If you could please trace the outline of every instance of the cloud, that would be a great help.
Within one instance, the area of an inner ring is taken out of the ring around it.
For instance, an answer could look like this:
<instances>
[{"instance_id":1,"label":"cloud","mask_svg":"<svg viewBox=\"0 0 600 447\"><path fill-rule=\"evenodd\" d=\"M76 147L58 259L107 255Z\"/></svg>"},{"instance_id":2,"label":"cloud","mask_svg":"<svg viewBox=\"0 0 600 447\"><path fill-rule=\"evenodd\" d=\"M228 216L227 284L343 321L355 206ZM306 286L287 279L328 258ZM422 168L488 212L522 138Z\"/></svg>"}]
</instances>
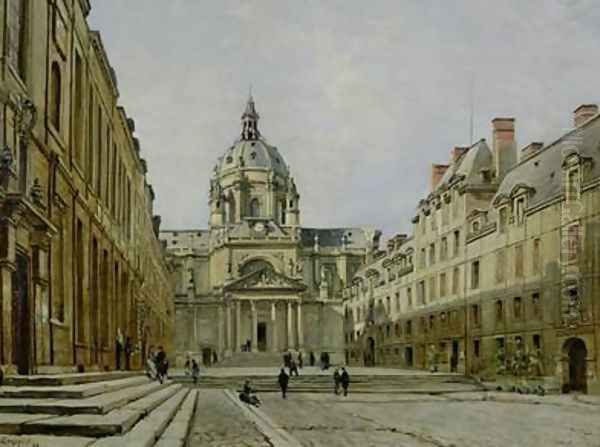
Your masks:
<instances>
[{"instance_id":1,"label":"cloud","mask_svg":"<svg viewBox=\"0 0 600 447\"><path fill-rule=\"evenodd\" d=\"M208 220L207 191L213 164L239 133L239 118L251 83L261 117L261 132L282 151L300 188L303 224L314 226L373 224L388 233L410 230L410 218L419 199L426 193L430 164L447 161L450 148L469 139L469 85L474 78L475 138L490 137L489 122L497 115L515 116L520 146L534 140L549 141L570 126L572 110L582 102L600 102L595 80L600 61L595 55L600 43L600 3L572 0L478 2L388 1L369 2L344 0L283 2L279 0L202 2L194 0L106 0L94 3L90 21L101 32L111 61L118 74L122 103L136 120L144 156L148 159L151 179L157 194L156 211L162 215L165 228L205 227Z\"/></svg>"}]
</instances>

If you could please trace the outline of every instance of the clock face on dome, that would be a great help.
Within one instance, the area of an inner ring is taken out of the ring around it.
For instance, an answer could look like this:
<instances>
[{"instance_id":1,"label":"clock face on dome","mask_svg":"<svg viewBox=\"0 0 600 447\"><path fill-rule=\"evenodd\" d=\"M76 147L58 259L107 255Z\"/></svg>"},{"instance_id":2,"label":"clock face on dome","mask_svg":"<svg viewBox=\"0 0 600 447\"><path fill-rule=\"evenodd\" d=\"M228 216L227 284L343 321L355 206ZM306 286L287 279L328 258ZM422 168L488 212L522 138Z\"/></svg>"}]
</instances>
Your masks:
<instances>
[{"instance_id":1,"label":"clock face on dome","mask_svg":"<svg viewBox=\"0 0 600 447\"><path fill-rule=\"evenodd\" d=\"M257 222L254 226L254 230L258 232L263 232L265 228L264 224L261 222Z\"/></svg>"}]
</instances>

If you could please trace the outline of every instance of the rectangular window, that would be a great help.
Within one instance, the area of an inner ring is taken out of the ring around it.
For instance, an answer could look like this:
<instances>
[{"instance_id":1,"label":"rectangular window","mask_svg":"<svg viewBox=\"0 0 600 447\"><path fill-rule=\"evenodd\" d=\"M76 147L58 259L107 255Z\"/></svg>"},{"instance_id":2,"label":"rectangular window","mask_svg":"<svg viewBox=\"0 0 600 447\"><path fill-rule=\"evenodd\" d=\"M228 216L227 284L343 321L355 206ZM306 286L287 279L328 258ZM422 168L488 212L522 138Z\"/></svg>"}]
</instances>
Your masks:
<instances>
[{"instance_id":1,"label":"rectangular window","mask_svg":"<svg viewBox=\"0 0 600 447\"><path fill-rule=\"evenodd\" d=\"M539 293L536 293L532 294L532 313L534 317L535 318L539 318L541 315L541 308L540 295Z\"/></svg>"},{"instance_id":2,"label":"rectangular window","mask_svg":"<svg viewBox=\"0 0 600 447\"><path fill-rule=\"evenodd\" d=\"M408 308L412 308L412 289L413 288L409 287L407 289L407 302Z\"/></svg>"},{"instance_id":3,"label":"rectangular window","mask_svg":"<svg viewBox=\"0 0 600 447\"><path fill-rule=\"evenodd\" d=\"M423 280L418 283L418 301L420 305L426 304L425 303L425 280L424 282Z\"/></svg>"},{"instance_id":4,"label":"rectangular window","mask_svg":"<svg viewBox=\"0 0 600 447\"><path fill-rule=\"evenodd\" d=\"M431 301L435 300L436 296L436 278L435 276L431 276L429 279L429 289L430 301Z\"/></svg>"},{"instance_id":5,"label":"rectangular window","mask_svg":"<svg viewBox=\"0 0 600 447\"><path fill-rule=\"evenodd\" d=\"M80 344L85 342L85 330L84 317L85 313L84 304L84 277L85 273L84 250L83 225L81 221L77 219L76 233L75 235L76 241L75 241L73 261L76 263L75 268L75 311L77 326L77 340Z\"/></svg>"},{"instance_id":6,"label":"rectangular window","mask_svg":"<svg viewBox=\"0 0 600 447\"><path fill-rule=\"evenodd\" d=\"M501 300L497 300L495 304L495 309L496 323L499 323L503 321L504 317L503 303Z\"/></svg>"},{"instance_id":7,"label":"rectangular window","mask_svg":"<svg viewBox=\"0 0 600 447\"><path fill-rule=\"evenodd\" d=\"M420 260L420 264L421 268L425 268L426 266L426 249L424 248L422 248L420 254L421 252Z\"/></svg>"},{"instance_id":8,"label":"rectangular window","mask_svg":"<svg viewBox=\"0 0 600 447\"><path fill-rule=\"evenodd\" d=\"M440 261L446 261L444 260L448 259L448 238L444 236L442 239L442 245L440 251Z\"/></svg>"},{"instance_id":9,"label":"rectangular window","mask_svg":"<svg viewBox=\"0 0 600 447\"><path fill-rule=\"evenodd\" d=\"M28 4L29 0L9 0L8 5L8 21L7 25L8 29L7 35L8 53L8 60L10 64L15 70L21 79L25 82L26 68L26 57L28 26Z\"/></svg>"},{"instance_id":10,"label":"rectangular window","mask_svg":"<svg viewBox=\"0 0 600 447\"><path fill-rule=\"evenodd\" d=\"M478 358L481 356L480 344L480 340L479 339L475 339L473 342L473 349L474 355L477 359Z\"/></svg>"},{"instance_id":11,"label":"rectangular window","mask_svg":"<svg viewBox=\"0 0 600 447\"><path fill-rule=\"evenodd\" d=\"M534 334L532 339L533 343L533 348L536 350L540 350L541 348L541 336L538 334ZM539 358L538 360L540 360Z\"/></svg>"},{"instance_id":12,"label":"rectangular window","mask_svg":"<svg viewBox=\"0 0 600 447\"><path fill-rule=\"evenodd\" d=\"M72 121L75 127L74 132L75 145L74 149L75 155L75 160L79 167L83 169L84 163L83 151L84 149L84 124L83 101L83 64L79 53L75 53L75 63L74 96L75 94Z\"/></svg>"},{"instance_id":13,"label":"rectangular window","mask_svg":"<svg viewBox=\"0 0 600 447\"><path fill-rule=\"evenodd\" d=\"M518 278L522 278L524 273L523 270L523 247L520 243L515 246L515 276Z\"/></svg>"},{"instance_id":14,"label":"rectangular window","mask_svg":"<svg viewBox=\"0 0 600 447\"><path fill-rule=\"evenodd\" d=\"M396 312L400 312L400 294L401 293L397 292L395 294L395 306Z\"/></svg>"},{"instance_id":15,"label":"rectangular window","mask_svg":"<svg viewBox=\"0 0 600 447\"><path fill-rule=\"evenodd\" d=\"M95 125L94 112L95 108L93 91L90 85L88 105L88 127L87 131L88 135L87 142L87 167L86 172L87 180L90 185L94 185L94 181L93 177L95 169L94 170L95 138Z\"/></svg>"},{"instance_id":16,"label":"rectangular window","mask_svg":"<svg viewBox=\"0 0 600 447\"><path fill-rule=\"evenodd\" d=\"M579 200L580 196L580 190L579 171L577 168L569 171L568 173L568 177L566 194L566 198L567 202L571 203Z\"/></svg>"},{"instance_id":17,"label":"rectangular window","mask_svg":"<svg viewBox=\"0 0 600 447\"><path fill-rule=\"evenodd\" d=\"M410 320L409 319L406 323L406 328L405 332L407 336L411 336L412 334L412 321Z\"/></svg>"},{"instance_id":18,"label":"rectangular window","mask_svg":"<svg viewBox=\"0 0 600 447\"><path fill-rule=\"evenodd\" d=\"M460 242L460 233L458 230L453 232L454 236L453 252L453 256L455 257L459 256Z\"/></svg>"},{"instance_id":19,"label":"rectangular window","mask_svg":"<svg viewBox=\"0 0 600 447\"><path fill-rule=\"evenodd\" d=\"M435 263L435 245L436 244L432 243L429 248L429 265L434 265Z\"/></svg>"},{"instance_id":20,"label":"rectangular window","mask_svg":"<svg viewBox=\"0 0 600 447\"><path fill-rule=\"evenodd\" d=\"M102 183L103 161L103 121L102 110L100 106L98 106L97 111L97 124L96 135L97 139L96 148L96 157L95 170L96 192L99 198L102 198Z\"/></svg>"},{"instance_id":21,"label":"rectangular window","mask_svg":"<svg viewBox=\"0 0 600 447\"><path fill-rule=\"evenodd\" d=\"M471 266L471 289L475 289L479 288L480 282L480 265L479 261L474 261Z\"/></svg>"},{"instance_id":22,"label":"rectangular window","mask_svg":"<svg viewBox=\"0 0 600 447\"><path fill-rule=\"evenodd\" d=\"M513 310L514 318L517 319L521 319L522 317L522 301L520 297L515 297L513 301Z\"/></svg>"},{"instance_id":23,"label":"rectangular window","mask_svg":"<svg viewBox=\"0 0 600 447\"><path fill-rule=\"evenodd\" d=\"M475 304L471 306L472 317L473 321L473 325L476 327L480 326L480 310L479 305Z\"/></svg>"},{"instance_id":24,"label":"rectangular window","mask_svg":"<svg viewBox=\"0 0 600 447\"><path fill-rule=\"evenodd\" d=\"M533 240L533 245L532 266L533 274L539 274L541 270L541 239L537 238Z\"/></svg>"},{"instance_id":25,"label":"rectangular window","mask_svg":"<svg viewBox=\"0 0 600 447\"><path fill-rule=\"evenodd\" d=\"M501 283L505 281L505 268L506 262L504 249L499 249L496 253L496 284Z\"/></svg>"},{"instance_id":26,"label":"rectangular window","mask_svg":"<svg viewBox=\"0 0 600 447\"><path fill-rule=\"evenodd\" d=\"M445 297L447 293L447 276L445 272L440 274L440 297Z\"/></svg>"},{"instance_id":27,"label":"rectangular window","mask_svg":"<svg viewBox=\"0 0 600 447\"><path fill-rule=\"evenodd\" d=\"M456 295L457 294L459 293L460 283L460 271L459 267L454 267L453 272L452 289L452 293Z\"/></svg>"},{"instance_id":28,"label":"rectangular window","mask_svg":"<svg viewBox=\"0 0 600 447\"><path fill-rule=\"evenodd\" d=\"M521 225L524 223L525 213L525 200L523 197L516 199L515 205L515 209L516 221L517 225Z\"/></svg>"}]
</instances>

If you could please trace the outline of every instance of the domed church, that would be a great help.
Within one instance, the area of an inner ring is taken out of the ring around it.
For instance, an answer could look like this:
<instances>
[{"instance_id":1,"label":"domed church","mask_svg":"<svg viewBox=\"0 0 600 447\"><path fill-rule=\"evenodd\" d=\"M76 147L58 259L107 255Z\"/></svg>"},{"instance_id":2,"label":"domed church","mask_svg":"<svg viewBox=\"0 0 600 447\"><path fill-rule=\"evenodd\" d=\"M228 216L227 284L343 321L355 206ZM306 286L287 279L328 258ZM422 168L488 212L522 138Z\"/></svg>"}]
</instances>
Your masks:
<instances>
[{"instance_id":1,"label":"domed church","mask_svg":"<svg viewBox=\"0 0 600 447\"><path fill-rule=\"evenodd\" d=\"M305 228L301 226L301 196L281 151L265 139L259 129L259 119L254 100L250 97L242 114L240 135L216 162L211 176L209 198L210 216L208 229L164 230L160 234L173 268L176 286L176 339L177 361L180 365L188 353L209 365L216 363L236 366L269 364L280 360L282 351L302 352L308 361L311 352L317 360L326 352L332 362L344 361L344 342L342 292L360 266L371 259L379 244L380 232L367 228Z\"/></svg>"}]
</instances>

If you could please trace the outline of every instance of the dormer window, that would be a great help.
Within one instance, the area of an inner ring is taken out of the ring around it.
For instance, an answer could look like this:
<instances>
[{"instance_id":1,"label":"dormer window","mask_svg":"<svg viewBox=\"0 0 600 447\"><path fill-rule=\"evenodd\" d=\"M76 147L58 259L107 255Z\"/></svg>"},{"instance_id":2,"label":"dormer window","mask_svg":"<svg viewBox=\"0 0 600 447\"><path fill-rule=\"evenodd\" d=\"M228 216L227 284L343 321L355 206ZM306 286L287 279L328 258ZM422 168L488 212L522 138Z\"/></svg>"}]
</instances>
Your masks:
<instances>
[{"instance_id":1,"label":"dormer window","mask_svg":"<svg viewBox=\"0 0 600 447\"><path fill-rule=\"evenodd\" d=\"M515 214L516 224L518 225L522 225L524 221L525 213L525 197L520 197L516 199L515 200Z\"/></svg>"},{"instance_id":2,"label":"dormer window","mask_svg":"<svg viewBox=\"0 0 600 447\"><path fill-rule=\"evenodd\" d=\"M480 228L480 223L477 219L476 221L472 222L472 232L475 233L479 232Z\"/></svg>"},{"instance_id":3,"label":"dormer window","mask_svg":"<svg viewBox=\"0 0 600 447\"><path fill-rule=\"evenodd\" d=\"M504 206L500 208L499 213L499 224L498 228L500 233L504 233L506 231L506 227L508 222L508 206Z\"/></svg>"},{"instance_id":4,"label":"dormer window","mask_svg":"<svg viewBox=\"0 0 600 447\"><path fill-rule=\"evenodd\" d=\"M579 168L575 168L568 171L567 176L566 198L567 202L572 203L579 200L580 196L580 173Z\"/></svg>"}]
</instances>

